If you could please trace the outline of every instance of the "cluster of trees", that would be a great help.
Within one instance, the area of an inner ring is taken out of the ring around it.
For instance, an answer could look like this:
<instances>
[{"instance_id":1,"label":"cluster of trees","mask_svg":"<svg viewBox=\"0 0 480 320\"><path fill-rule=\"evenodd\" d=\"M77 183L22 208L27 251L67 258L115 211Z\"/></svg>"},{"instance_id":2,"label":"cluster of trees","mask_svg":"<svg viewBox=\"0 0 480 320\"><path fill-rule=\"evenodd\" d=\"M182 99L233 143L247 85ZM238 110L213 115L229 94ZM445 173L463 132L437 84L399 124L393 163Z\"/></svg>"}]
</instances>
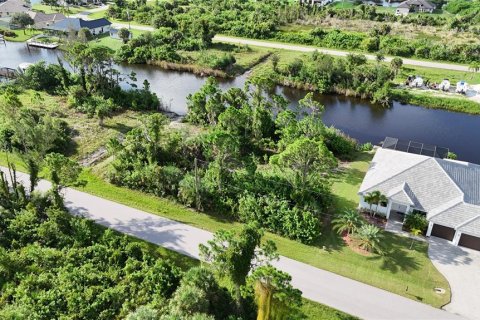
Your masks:
<instances>
[{"instance_id":1,"label":"cluster of trees","mask_svg":"<svg viewBox=\"0 0 480 320\"><path fill-rule=\"evenodd\" d=\"M104 118L110 116L113 112L127 109L138 110L160 110L162 106L157 96L150 91L149 83L145 81L142 88L137 88L135 82L135 74L123 75L114 67L114 52L106 46L95 46L84 43L76 42L71 44L65 58L75 72L68 71L60 60L58 64L47 64L42 61L27 68L15 82L17 87L42 91L55 95L67 95L70 106L81 112L86 113L91 116L97 116L101 125ZM130 90L121 89L120 83L125 80L132 81Z\"/></svg>"},{"instance_id":2,"label":"cluster of trees","mask_svg":"<svg viewBox=\"0 0 480 320\"><path fill-rule=\"evenodd\" d=\"M324 127L320 117L323 107L317 104L309 93L301 102L298 110L286 109L287 103L282 97L270 94L273 84L270 79L253 78L245 89L232 88L224 92L220 90L215 79L209 78L201 90L188 97L188 122L205 127L199 134L190 135L166 128L167 118L157 114L144 118L142 126L131 131L121 143L116 140L110 141L108 148L114 158L110 166L109 177L112 182L159 195L174 197L186 205L208 212L227 215L242 221L257 221L268 230L307 243L311 242L319 235L321 213L331 205L330 183L328 177L337 163L335 156L346 157L355 151L356 143L336 130Z\"/></svg>"},{"instance_id":3,"label":"cluster of trees","mask_svg":"<svg viewBox=\"0 0 480 320\"><path fill-rule=\"evenodd\" d=\"M367 63L366 56L351 54L344 58L337 58L316 52L314 52L310 55L306 55L302 58L298 58L282 66L278 65L279 61L278 57L272 60L274 71L279 83L289 86L304 87L309 87L321 93L338 93L357 96L371 99L373 103L377 103L388 106L391 101L390 82L401 67L402 63L401 59L394 59L390 67L380 63ZM382 56L378 56L378 60L383 60Z\"/></svg>"},{"instance_id":4,"label":"cluster of trees","mask_svg":"<svg viewBox=\"0 0 480 320\"><path fill-rule=\"evenodd\" d=\"M177 50L182 50L193 51L208 48L211 44L214 33L210 30L208 26L204 28L198 26L188 31L175 29L171 27L162 27L151 33L145 33L132 39L118 50L116 55L117 59L131 63L145 63L151 60L161 60L171 62L177 62L183 60L182 56L177 53Z\"/></svg>"},{"instance_id":5,"label":"cluster of trees","mask_svg":"<svg viewBox=\"0 0 480 320\"><path fill-rule=\"evenodd\" d=\"M276 32L274 38L280 41L297 43L309 45L350 50L361 50L369 52L380 52L391 55L405 57L416 57L424 59L440 60L464 63L474 62L480 60L480 45L477 43L460 43L454 44L428 39L407 39L400 36L390 35L390 28L387 24L378 28L374 28L369 34L357 32L344 31L336 29L328 29L316 28L310 31L290 32Z\"/></svg>"},{"instance_id":6,"label":"cluster of trees","mask_svg":"<svg viewBox=\"0 0 480 320\"><path fill-rule=\"evenodd\" d=\"M114 5L109 8L108 15L114 18L120 18L124 20L134 20L140 23L153 25L157 28L165 27L174 29L181 33L195 37L195 33L202 37L209 35L212 31L219 32L226 32L247 37L262 38L270 37L281 22L278 13L281 8L291 6L288 2L280 0L270 0L259 3L251 1L217 0L204 1L200 0L191 1L179 0L166 2L160 1L154 5L146 5L146 1L132 1L116 0Z\"/></svg>"},{"instance_id":7,"label":"cluster of trees","mask_svg":"<svg viewBox=\"0 0 480 320\"><path fill-rule=\"evenodd\" d=\"M58 186L69 180L76 180L79 174L71 173L71 164L58 162L59 158L46 160L52 163L52 188L48 193L26 192L24 186L18 182L14 168L10 164L8 172L0 172L0 288L2 295L0 302L0 319L53 319L68 318L91 319L196 319L200 320L229 319L301 319L301 292L291 287L289 275L272 267L269 262L277 257L275 245L269 241L261 246L262 230L256 225L247 225L237 234L220 230L208 244L201 246L202 257L212 265L194 267L185 272L141 242L132 240L113 231L102 227L86 219L68 214L58 193ZM232 284L226 287L220 285L218 279Z\"/></svg>"}]
</instances>

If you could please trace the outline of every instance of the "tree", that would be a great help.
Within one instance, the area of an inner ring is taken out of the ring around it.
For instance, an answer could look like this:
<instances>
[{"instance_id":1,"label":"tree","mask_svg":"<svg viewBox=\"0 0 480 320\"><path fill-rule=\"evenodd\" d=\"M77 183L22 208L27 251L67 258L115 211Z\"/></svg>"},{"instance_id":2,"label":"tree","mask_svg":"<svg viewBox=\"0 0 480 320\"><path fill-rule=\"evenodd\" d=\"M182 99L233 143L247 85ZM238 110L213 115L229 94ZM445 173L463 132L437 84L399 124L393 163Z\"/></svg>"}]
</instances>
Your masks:
<instances>
[{"instance_id":1,"label":"tree","mask_svg":"<svg viewBox=\"0 0 480 320\"><path fill-rule=\"evenodd\" d=\"M157 320L159 316L159 315L158 311L148 306L140 306L133 312L128 315L125 320Z\"/></svg>"},{"instance_id":2,"label":"tree","mask_svg":"<svg viewBox=\"0 0 480 320\"><path fill-rule=\"evenodd\" d=\"M380 251L379 247L378 247L381 241L380 236L380 229L373 225L369 224L365 224L360 227L355 235L355 239L358 241L359 247L369 252Z\"/></svg>"},{"instance_id":3,"label":"tree","mask_svg":"<svg viewBox=\"0 0 480 320\"><path fill-rule=\"evenodd\" d=\"M290 319L295 318L299 313L299 309L302 303L301 296L301 291L292 287L290 275L271 266L263 266L256 269L249 278L249 282L253 286L256 298L256 302L258 307L257 320Z\"/></svg>"},{"instance_id":4,"label":"tree","mask_svg":"<svg viewBox=\"0 0 480 320\"><path fill-rule=\"evenodd\" d=\"M363 224L363 220L356 210L350 209L352 210L346 210L333 220L332 221L335 230L340 234L346 231L348 236L349 235L357 231L357 229Z\"/></svg>"},{"instance_id":5,"label":"tree","mask_svg":"<svg viewBox=\"0 0 480 320\"><path fill-rule=\"evenodd\" d=\"M195 267L187 271L184 275L179 286L169 304L169 314L173 316L189 318L194 315L200 313L212 315L217 319L226 319L230 316L235 313L235 305L231 296L225 288L220 287L212 271L204 267Z\"/></svg>"},{"instance_id":6,"label":"tree","mask_svg":"<svg viewBox=\"0 0 480 320\"><path fill-rule=\"evenodd\" d=\"M384 57L383 53L379 52L375 55L375 58L378 64L379 63L380 63L384 61L385 59L385 55Z\"/></svg>"},{"instance_id":7,"label":"tree","mask_svg":"<svg viewBox=\"0 0 480 320\"><path fill-rule=\"evenodd\" d=\"M123 41L124 44L126 44L130 38L131 33L130 32L127 28L121 28L120 30L119 28L118 34L119 38Z\"/></svg>"},{"instance_id":8,"label":"tree","mask_svg":"<svg viewBox=\"0 0 480 320\"><path fill-rule=\"evenodd\" d=\"M23 29L25 35L26 33L25 27L26 29L26 27L34 24L34 20L26 13L23 12L19 13L15 13L12 17L9 24L17 26L22 29Z\"/></svg>"},{"instance_id":9,"label":"tree","mask_svg":"<svg viewBox=\"0 0 480 320\"><path fill-rule=\"evenodd\" d=\"M364 201L370 205L370 213L374 216L378 213L380 204L388 201L388 198L379 191L375 190L366 194L364 197ZM372 210L372 205L375 204L376 206L375 210Z\"/></svg>"},{"instance_id":10,"label":"tree","mask_svg":"<svg viewBox=\"0 0 480 320\"><path fill-rule=\"evenodd\" d=\"M273 53L275 54L272 54L271 58L273 70L276 72L278 72L278 65L280 58L278 54L277 53Z\"/></svg>"},{"instance_id":11,"label":"tree","mask_svg":"<svg viewBox=\"0 0 480 320\"><path fill-rule=\"evenodd\" d=\"M78 32L77 37L81 43L87 43L90 39L91 41L92 35L89 29L87 28L81 28Z\"/></svg>"},{"instance_id":12,"label":"tree","mask_svg":"<svg viewBox=\"0 0 480 320\"><path fill-rule=\"evenodd\" d=\"M56 153L49 153L45 158L45 164L48 170L48 177L52 184L52 189L55 196L59 199L61 190L66 187L74 184L78 179L81 169L78 163L60 154Z\"/></svg>"},{"instance_id":13,"label":"tree","mask_svg":"<svg viewBox=\"0 0 480 320\"><path fill-rule=\"evenodd\" d=\"M240 232L236 233L232 230L228 231L222 230L215 232L213 240L208 241L207 245L200 244L200 257L205 261L211 263L214 269L220 276L225 277L233 283L235 290L236 300L241 310L241 287L245 285L247 276L253 269L260 265L267 264L273 259L277 259L276 246L272 241L268 241L261 245L261 239L263 235L263 231L255 222L244 226Z\"/></svg>"},{"instance_id":14,"label":"tree","mask_svg":"<svg viewBox=\"0 0 480 320\"><path fill-rule=\"evenodd\" d=\"M306 138L299 138L287 146L283 152L275 156L271 157L271 163L285 169L293 171L295 184L298 186L304 187L308 185L309 178L314 175L317 176L325 173L336 165L336 160L331 152L330 152L322 141L317 141Z\"/></svg>"},{"instance_id":15,"label":"tree","mask_svg":"<svg viewBox=\"0 0 480 320\"><path fill-rule=\"evenodd\" d=\"M413 247L414 242L417 240L414 238L422 234L422 230L418 229L412 229L411 228L410 233L413 237L412 236L412 241L410 247L411 250Z\"/></svg>"},{"instance_id":16,"label":"tree","mask_svg":"<svg viewBox=\"0 0 480 320\"><path fill-rule=\"evenodd\" d=\"M393 70L395 75L397 75L399 71L402 67L403 65L403 61L402 59L398 57L394 57L391 61L391 63L390 64Z\"/></svg>"}]
</instances>

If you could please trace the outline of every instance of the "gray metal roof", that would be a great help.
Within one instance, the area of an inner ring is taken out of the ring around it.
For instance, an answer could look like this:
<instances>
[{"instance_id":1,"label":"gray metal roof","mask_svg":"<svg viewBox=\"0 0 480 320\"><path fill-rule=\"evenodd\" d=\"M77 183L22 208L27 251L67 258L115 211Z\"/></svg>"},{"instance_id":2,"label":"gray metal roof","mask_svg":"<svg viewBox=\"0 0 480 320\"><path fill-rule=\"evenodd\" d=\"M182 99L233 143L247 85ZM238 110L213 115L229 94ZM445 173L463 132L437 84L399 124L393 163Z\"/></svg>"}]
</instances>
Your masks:
<instances>
[{"instance_id":1,"label":"gray metal roof","mask_svg":"<svg viewBox=\"0 0 480 320\"><path fill-rule=\"evenodd\" d=\"M427 218L435 223L454 228L468 228L469 221L480 215L480 165L452 160L441 159L382 148L377 150L359 191L359 195L378 190L394 201L404 204L409 204L414 208L427 212Z\"/></svg>"},{"instance_id":2,"label":"gray metal roof","mask_svg":"<svg viewBox=\"0 0 480 320\"><path fill-rule=\"evenodd\" d=\"M408 8L411 6L417 6L422 7L428 9L435 9L435 7L433 4L426 0L408 0L399 4L397 8Z\"/></svg>"}]
</instances>

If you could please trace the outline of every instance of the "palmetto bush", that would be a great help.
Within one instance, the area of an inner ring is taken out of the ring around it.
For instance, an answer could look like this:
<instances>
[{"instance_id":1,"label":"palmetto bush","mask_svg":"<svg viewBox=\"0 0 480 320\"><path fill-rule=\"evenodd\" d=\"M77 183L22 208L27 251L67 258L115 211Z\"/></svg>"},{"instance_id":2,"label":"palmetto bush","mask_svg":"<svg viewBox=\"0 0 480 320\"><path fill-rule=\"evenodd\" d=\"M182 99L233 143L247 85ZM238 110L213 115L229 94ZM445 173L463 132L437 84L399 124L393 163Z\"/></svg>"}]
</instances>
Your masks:
<instances>
[{"instance_id":1,"label":"palmetto bush","mask_svg":"<svg viewBox=\"0 0 480 320\"><path fill-rule=\"evenodd\" d=\"M357 230L359 231L355 234L355 238L358 242L359 247L369 252L381 252L379 247L381 240L381 233L379 228L373 225L368 224L364 224Z\"/></svg>"},{"instance_id":2,"label":"palmetto bush","mask_svg":"<svg viewBox=\"0 0 480 320\"><path fill-rule=\"evenodd\" d=\"M332 221L334 230L335 230L340 234L347 232L348 235L355 233L358 229L362 225L364 221L363 219L356 210L346 210L340 214Z\"/></svg>"}]
</instances>

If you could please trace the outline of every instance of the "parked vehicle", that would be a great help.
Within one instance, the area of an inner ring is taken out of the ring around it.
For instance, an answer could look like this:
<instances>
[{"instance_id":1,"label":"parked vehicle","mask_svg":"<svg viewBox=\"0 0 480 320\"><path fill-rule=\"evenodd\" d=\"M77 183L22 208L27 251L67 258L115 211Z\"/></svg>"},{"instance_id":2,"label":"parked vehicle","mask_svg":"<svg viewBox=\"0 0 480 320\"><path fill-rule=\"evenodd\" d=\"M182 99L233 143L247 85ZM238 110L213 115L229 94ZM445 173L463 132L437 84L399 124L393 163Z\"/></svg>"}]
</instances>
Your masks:
<instances>
[{"instance_id":1,"label":"parked vehicle","mask_svg":"<svg viewBox=\"0 0 480 320\"><path fill-rule=\"evenodd\" d=\"M468 89L468 85L464 80L457 82L456 89L456 93L466 94L466 93Z\"/></svg>"},{"instance_id":2,"label":"parked vehicle","mask_svg":"<svg viewBox=\"0 0 480 320\"><path fill-rule=\"evenodd\" d=\"M448 79L444 79L439 85L438 88L443 91L449 91L451 85L449 80Z\"/></svg>"}]
</instances>

